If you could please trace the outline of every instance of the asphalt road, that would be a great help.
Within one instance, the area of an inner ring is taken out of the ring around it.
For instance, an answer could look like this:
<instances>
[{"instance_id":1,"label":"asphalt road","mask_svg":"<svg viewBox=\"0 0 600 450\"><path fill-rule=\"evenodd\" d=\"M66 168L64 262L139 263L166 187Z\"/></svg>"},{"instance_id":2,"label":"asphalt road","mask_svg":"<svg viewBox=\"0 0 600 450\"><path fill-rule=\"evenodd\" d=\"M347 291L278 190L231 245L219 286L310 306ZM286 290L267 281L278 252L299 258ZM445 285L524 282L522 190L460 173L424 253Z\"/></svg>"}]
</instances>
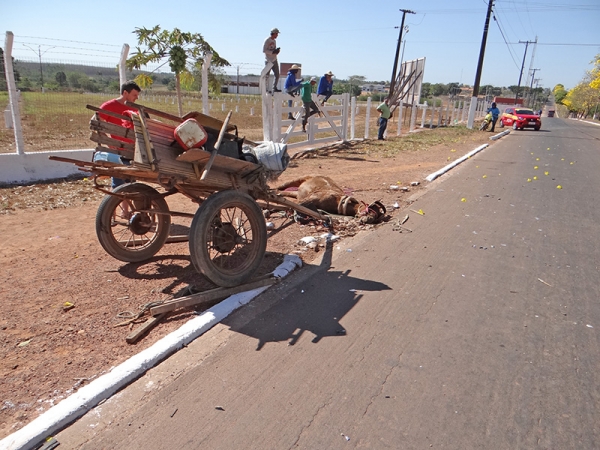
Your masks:
<instances>
[{"instance_id":1,"label":"asphalt road","mask_svg":"<svg viewBox=\"0 0 600 450\"><path fill-rule=\"evenodd\" d=\"M405 225L413 233L392 231L391 223L359 240L336 243L330 268L306 267L282 286L256 300L57 436L62 448L103 449L313 449L369 448L416 449L589 449L600 448L600 303L600 214L599 209L600 127L580 122L545 117L543 131L516 131L432 183L429 190L412 205L410 219Z\"/></svg>"}]
</instances>

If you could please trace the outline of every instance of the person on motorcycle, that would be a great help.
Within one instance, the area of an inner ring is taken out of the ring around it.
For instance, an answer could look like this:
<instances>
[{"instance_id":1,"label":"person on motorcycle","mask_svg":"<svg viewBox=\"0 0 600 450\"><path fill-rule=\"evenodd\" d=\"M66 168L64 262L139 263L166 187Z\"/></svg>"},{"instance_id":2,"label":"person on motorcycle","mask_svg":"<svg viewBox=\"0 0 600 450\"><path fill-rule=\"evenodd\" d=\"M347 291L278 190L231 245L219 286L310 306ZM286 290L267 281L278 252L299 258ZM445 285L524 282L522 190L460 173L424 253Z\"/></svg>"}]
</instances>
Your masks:
<instances>
[{"instance_id":1,"label":"person on motorcycle","mask_svg":"<svg viewBox=\"0 0 600 450\"><path fill-rule=\"evenodd\" d=\"M491 106L487 111L487 112L492 114L492 123L491 121L492 126L490 131L494 133L496 123L500 114L500 110L497 107L495 102L492 102Z\"/></svg>"}]
</instances>

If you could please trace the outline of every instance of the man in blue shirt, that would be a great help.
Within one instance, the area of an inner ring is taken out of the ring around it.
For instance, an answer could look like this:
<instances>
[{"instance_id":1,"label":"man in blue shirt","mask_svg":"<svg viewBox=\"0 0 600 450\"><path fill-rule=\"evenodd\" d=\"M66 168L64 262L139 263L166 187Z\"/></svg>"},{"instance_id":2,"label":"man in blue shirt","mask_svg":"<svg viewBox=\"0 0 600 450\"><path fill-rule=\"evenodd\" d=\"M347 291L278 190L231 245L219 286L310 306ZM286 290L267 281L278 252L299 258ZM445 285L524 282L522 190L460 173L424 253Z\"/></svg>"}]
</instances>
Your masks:
<instances>
[{"instance_id":1,"label":"man in blue shirt","mask_svg":"<svg viewBox=\"0 0 600 450\"><path fill-rule=\"evenodd\" d=\"M495 102L493 102L487 112L492 114L492 126L490 131L494 133L496 123L498 119L500 112L500 111L497 107Z\"/></svg>"},{"instance_id":2,"label":"man in blue shirt","mask_svg":"<svg viewBox=\"0 0 600 450\"><path fill-rule=\"evenodd\" d=\"M293 64L289 70L284 84L284 91L290 95L293 96L297 95L301 88L302 79L296 79L300 66ZM288 112L288 120L293 120L294 118L291 112ZM288 100L288 107L292 107L292 100Z\"/></svg>"},{"instance_id":3,"label":"man in blue shirt","mask_svg":"<svg viewBox=\"0 0 600 450\"><path fill-rule=\"evenodd\" d=\"M333 93L333 78L334 74L330 71L323 75L320 79L317 90L317 94L320 99L322 98L321 105L323 107L325 103Z\"/></svg>"}]
</instances>

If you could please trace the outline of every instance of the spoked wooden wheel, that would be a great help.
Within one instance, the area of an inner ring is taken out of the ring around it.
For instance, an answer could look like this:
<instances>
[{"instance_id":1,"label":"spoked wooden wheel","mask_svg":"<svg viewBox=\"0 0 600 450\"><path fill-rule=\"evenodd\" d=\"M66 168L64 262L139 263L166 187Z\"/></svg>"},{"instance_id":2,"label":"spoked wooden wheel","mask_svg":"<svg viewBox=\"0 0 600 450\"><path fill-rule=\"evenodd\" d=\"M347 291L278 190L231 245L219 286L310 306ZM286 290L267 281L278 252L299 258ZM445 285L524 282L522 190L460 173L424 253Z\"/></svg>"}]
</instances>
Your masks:
<instances>
[{"instance_id":1,"label":"spoked wooden wheel","mask_svg":"<svg viewBox=\"0 0 600 450\"><path fill-rule=\"evenodd\" d=\"M231 190L214 193L199 207L191 223L189 244L191 259L196 269L216 285L224 287L231 287L239 285L251 277L260 265L265 254L267 241L265 220L260 209L254 200L246 194Z\"/></svg>"},{"instance_id":2,"label":"spoked wooden wheel","mask_svg":"<svg viewBox=\"0 0 600 450\"><path fill-rule=\"evenodd\" d=\"M139 262L149 259L161 249L169 235L171 220L167 203L154 188L141 183L123 184L113 191L124 196L108 195L102 200L96 215L96 232L100 243L107 253L120 261L129 262Z\"/></svg>"}]
</instances>

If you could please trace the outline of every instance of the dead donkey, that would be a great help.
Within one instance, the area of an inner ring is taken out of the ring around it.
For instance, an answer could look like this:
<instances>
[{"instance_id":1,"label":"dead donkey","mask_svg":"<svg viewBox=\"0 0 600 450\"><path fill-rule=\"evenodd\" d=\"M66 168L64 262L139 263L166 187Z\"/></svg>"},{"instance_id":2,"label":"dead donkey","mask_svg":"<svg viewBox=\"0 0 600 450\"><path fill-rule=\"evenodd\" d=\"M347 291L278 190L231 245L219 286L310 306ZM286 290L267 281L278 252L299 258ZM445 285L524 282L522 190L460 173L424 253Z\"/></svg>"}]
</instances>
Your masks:
<instances>
[{"instance_id":1,"label":"dead donkey","mask_svg":"<svg viewBox=\"0 0 600 450\"><path fill-rule=\"evenodd\" d=\"M383 204L379 200L369 205L360 201L353 197L345 194L344 190L329 177L317 176L306 176L283 184L275 188L280 195L296 198L299 204L313 210L319 210L334 214L349 216L360 217L361 222L366 223L374 223L379 221L385 214L386 210ZM298 191L286 191L287 188L296 187Z\"/></svg>"}]
</instances>

